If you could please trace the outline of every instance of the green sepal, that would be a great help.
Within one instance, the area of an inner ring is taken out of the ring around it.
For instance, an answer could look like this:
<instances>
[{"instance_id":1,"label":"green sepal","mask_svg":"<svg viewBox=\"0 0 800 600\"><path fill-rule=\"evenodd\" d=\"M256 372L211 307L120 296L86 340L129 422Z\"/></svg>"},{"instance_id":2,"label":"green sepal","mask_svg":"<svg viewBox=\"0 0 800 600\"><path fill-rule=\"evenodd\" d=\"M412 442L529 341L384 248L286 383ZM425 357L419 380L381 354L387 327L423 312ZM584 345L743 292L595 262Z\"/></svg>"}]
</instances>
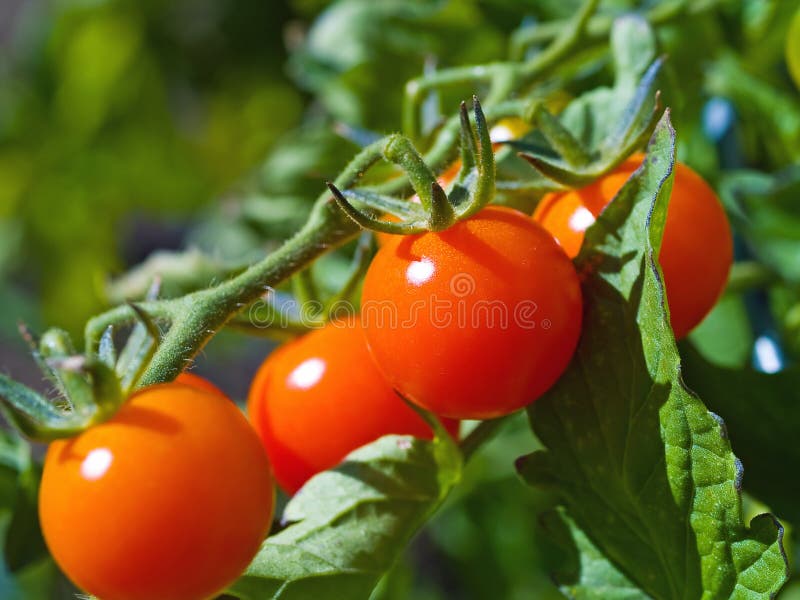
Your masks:
<instances>
[{"instance_id":1,"label":"green sepal","mask_svg":"<svg viewBox=\"0 0 800 600\"><path fill-rule=\"evenodd\" d=\"M128 393L123 393L123 389L115 370L99 360L88 360L82 369L88 374L91 381L96 410L92 420L93 423L101 422L113 416L126 399Z\"/></svg>"},{"instance_id":2,"label":"green sepal","mask_svg":"<svg viewBox=\"0 0 800 600\"><path fill-rule=\"evenodd\" d=\"M98 351L98 359L110 368L114 368L117 359L116 350L113 337L113 326L109 325L104 332L100 340Z\"/></svg>"},{"instance_id":3,"label":"green sepal","mask_svg":"<svg viewBox=\"0 0 800 600\"><path fill-rule=\"evenodd\" d=\"M476 167L476 159L478 152L478 147L479 143L475 132L471 126L466 102L461 101L459 111L461 168L456 180L462 180L472 169Z\"/></svg>"},{"instance_id":4,"label":"green sepal","mask_svg":"<svg viewBox=\"0 0 800 600\"><path fill-rule=\"evenodd\" d=\"M162 336L160 329L151 316L138 304L129 302L128 305L133 312L137 321L121 353L116 365L116 374L121 383L121 388L125 396L129 395L137 386L151 359L157 350Z\"/></svg>"},{"instance_id":5,"label":"green sepal","mask_svg":"<svg viewBox=\"0 0 800 600\"><path fill-rule=\"evenodd\" d=\"M56 328L52 328L45 332L39 339L38 352L47 364L47 372L53 373L60 393L62 402L66 404L65 408L71 408L77 413L85 414L92 410L93 404L91 386L82 373L69 368L61 368L75 361L76 352L69 335L66 331Z\"/></svg>"},{"instance_id":6,"label":"green sepal","mask_svg":"<svg viewBox=\"0 0 800 600\"><path fill-rule=\"evenodd\" d=\"M351 204L340 190L333 183L329 182L327 184L335 200L338 205L346 215L362 228L374 231L393 234L406 235L424 232L428 230L428 225L427 220L421 220L409 222L396 222L384 221L356 208Z\"/></svg>"},{"instance_id":7,"label":"green sepal","mask_svg":"<svg viewBox=\"0 0 800 600\"><path fill-rule=\"evenodd\" d=\"M363 189L341 190L342 195L347 199L354 202L368 209L371 209L381 214L389 214L403 220L416 219L422 219L425 215L421 205L407 200L402 200Z\"/></svg>"},{"instance_id":8,"label":"green sepal","mask_svg":"<svg viewBox=\"0 0 800 600\"><path fill-rule=\"evenodd\" d=\"M477 157L477 178L470 197L462 209L458 210L458 220L463 220L475 214L491 202L494 196L495 188L496 167L494 159L494 154L488 124L480 103L477 97L473 95L473 108L477 135L479 144Z\"/></svg>"},{"instance_id":9,"label":"green sepal","mask_svg":"<svg viewBox=\"0 0 800 600\"><path fill-rule=\"evenodd\" d=\"M550 144L564 159L572 167L583 167L590 163L592 156L560 121L547 110L543 103L538 103L533 106L529 119L532 125L540 130Z\"/></svg>"},{"instance_id":10,"label":"green sepal","mask_svg":"<svg viewBox=\"0 0 800 600\"><path fill-rule=\"evenodd\" d=\"M407 137L397 134L388 137L383 150L384 157L389 161L401 167L407 175L425 210L430 211L432 207L431 187L436 181L436 176Z\"/></svg>"},{"instance_id":11,"label":"green sepal","mask_svg":"<svg viewBox=\"0 0 800 600\"><path fill-rule=\"evenodd\" d=\"M48 442L56 439L73 436L84 429L85 423L80 416L59 409L46 399L26 386L12 380L4 375L0 374L0 406L6 419L28 438L42 442Z\"/></svg>"},{"instance_id":12,"label":"green sepal","mask_svg":"<svg viewBox=\"0 0 800 600\"><path fill-rule=\"evenodd\" d=\"M619 126L598 149L597 159L580 168L564 160L557 160L538 152L523 152L519 155L526 160L542 175L562 185L573 188L583 187L617 167L633 152L642 147L651 134L658 120L660 104L655 88L658 74L664 61L660 58L654 61L642 78L633 97L627 106Z\"/></svg>"},{"instance_id":13,"label":"green sepal","mask_svg":"<svg viewBox=\"0 0 800 600\"><path fill-rule=\"evenodd\" d=\"M441 231L446 229L452 225L456 219L456 214L452 205L447 195L439 183L434 181L431 185L430 196L431 194L431 208L428 223L430 231Z\"/></svg>"}]
</instances>

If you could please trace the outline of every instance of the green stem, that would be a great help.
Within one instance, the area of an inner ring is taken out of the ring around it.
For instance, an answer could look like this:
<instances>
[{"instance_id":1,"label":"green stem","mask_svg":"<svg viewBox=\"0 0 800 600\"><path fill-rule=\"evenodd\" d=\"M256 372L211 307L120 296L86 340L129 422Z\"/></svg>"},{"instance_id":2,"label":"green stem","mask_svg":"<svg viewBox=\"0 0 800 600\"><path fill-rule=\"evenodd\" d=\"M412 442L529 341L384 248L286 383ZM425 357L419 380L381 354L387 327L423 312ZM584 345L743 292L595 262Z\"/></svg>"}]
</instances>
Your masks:
<instances>
[{"instance_id":1,"label":"green stem","mask_svg":"<svg viewBox=\"0 0 800 600\"><path fill-rule=\"evenodd\" d=\"M172 380L189 365L194 357L215 333L246 306L255 301L271 288L305 267L322 254L341 245L358 234L359 227L341 211L329 193L323 193L317 201L306 224L297 234L260 262L216 287L191 293L180 298L139 303L138 307L156 321L165 321L171 324L139 382L139 387ZM96 356L100 338L107 327L137 322L137 314L128 304L115 308L89 321L85 333L88 356ZM337 178L336 184L342 187L349 187L356 183L367 169L382 158L386 140L380 140L362 150Z\"/></svg>"},{"instance_id":2,"label":"green stem","mask_svg":"<svg viewBox=\"0 0 800 600\"><path fill-rule=\"evenodd\" d=\"M434 88L442 88L459 85L470 82L475 83L487 83L493 79L497 70L507 67L509 63L492 63L492 64L463 67L458 67L437 72L414 79L407 83L405 89L405 97L403 106L402 123L403 132L413 140L417 137L420 129L419 122L419 107L425 95Z\"/></svg>"},{"instance_id":3,"label":"green stem","mask_svg":"<svg viewBox=\"0 0 800 600\"><path fill-rule=\"evenodd\" d=\"M311 302L319 300L320 295L310 266L296 273L292 281L293 285L293 292L296 300L302 305Z\"/></svg>"},{"instance_id":4,"label":"green stem","mask_svg":"<svg viewBox=\"0 0 800 600\"><path fill-rule=\"evenodd\" d=\"M469 459L474 453L478 449L487 441L493 437L516 413L489 420L482 421L464 438L460 444L461 451L465 461Z\"/></svg>"},{"instance_id":5,"label":"green stem","mask_svg":"<svg viewBox=\"0 0 800 600\"><path fill-rule=\"evenodd\" d=\"M183 311L183 316L175 322L163 339L150 364L140 381L141 386L172 380L190 364L194 357L205 345L211 337L242 309L259 298L267 291L298 271L322 254L341 245L358 234L359 227L341 211L332 198L328 197L323 201L317 204L308 222L296 235L262 261L239 275L214 288L193 293L178 300Z\"/></svg>"},{"instance_id":6,"label":"green stem","mask_svg":"<svg viewBox=\"0 0 800 600\"><path fill-rule=\"evenodd\" d=\"M355 300L355 296L371 262L371 253L373 242L373 237L372 232L365 231L361 235L353 257L351 271L347 279L339 290L326 302L325 312L329 319L338 316L333 312L343 303L352 304Z\"/></svg>"},{"instance_id":7,"label":"green stem","mask_svg":"<svg viewBox=\"0 0 800 600\"><path fill-rule=\"evenodd\" d=\"M559 34L555 36L551 44L529 62L524 63L523 72L524 83L527 84L542 76L553 69L561 60L586 42L587 34L587 26L599 3L599 0L586 0L579 11L561 29Z\"/></svg>"},{"instance_id":8,"label":"green stem","mask_svg":"<svg viewBox=\"0 0 800 600\"><path fill-rule=\"evenodd\" d=\"M114 327L132 325L139 322L139 316L130 304L123 304L90 319L87 323L84 334L86 347L86 356L93 356L97 354L102 336L109 326ZM180 314L181 304L181 299L155 300L136 303L139 309L145 312L154 320L170 323Z\"/></svg>"}]
</instances>

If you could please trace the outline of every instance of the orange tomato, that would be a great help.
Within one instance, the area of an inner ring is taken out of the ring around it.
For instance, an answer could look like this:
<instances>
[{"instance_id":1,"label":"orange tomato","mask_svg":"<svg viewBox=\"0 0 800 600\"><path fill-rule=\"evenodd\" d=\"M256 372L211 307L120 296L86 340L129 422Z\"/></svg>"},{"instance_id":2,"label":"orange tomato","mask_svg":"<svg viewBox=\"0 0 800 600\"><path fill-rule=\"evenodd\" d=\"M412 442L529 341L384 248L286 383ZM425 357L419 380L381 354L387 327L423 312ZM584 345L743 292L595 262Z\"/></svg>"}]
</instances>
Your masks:
<instances>
[{"instance_id":1,"label":"orange tomato","mask_svg":"<svg viewBox=\"0 0 800 600\"><path fill-rule=\"evenodd\" d=\"M706 316L723 292L733 259L732 235L724 210L715 193L701 177L686 165L676 163L674 180L659 259L663 272L673 330L677 339L684 337ZM543 198L534 213L534 219L552 233L570 257L576 256L582 244L585 232L642 162L645 155L635 154L614 171L581 189L549 194Z\"/></svg>"},{"instance_id":2,"label":"orange tomato","mask_svg":"<svg viewBox=\"0 0 800 600\"><path fill-rule=\"evenodd\" d=\"M268 460L258 438L239 409L225 397L178 383L151 386L134 394L113 418L72 438L51 443L46 456L39 498L39 509L44 536L55 561L78 587L104 600L202 600L212 597L233 582L249 564L270 529L275 494Z\"/></svg>"},{"instance_id":3,"label":"orange tomato","mask_svg":"<svg viewBox=\"0 0 800 600\"><path fill-rule=\"evenodd\" d=\"M317 473L334 467L352 451L387 434L403 434L430 439L433 432L419 415L402 401L378 371L367 350L359 320L353 319L329 324L283 346L268 356L253 381L248 399L248 411L254 427L258 431L270 457L278 484L292 495L310 478ZM457 435L459 422L446 420L445 425L453 436Z\"/></svg>"}]
</instances>

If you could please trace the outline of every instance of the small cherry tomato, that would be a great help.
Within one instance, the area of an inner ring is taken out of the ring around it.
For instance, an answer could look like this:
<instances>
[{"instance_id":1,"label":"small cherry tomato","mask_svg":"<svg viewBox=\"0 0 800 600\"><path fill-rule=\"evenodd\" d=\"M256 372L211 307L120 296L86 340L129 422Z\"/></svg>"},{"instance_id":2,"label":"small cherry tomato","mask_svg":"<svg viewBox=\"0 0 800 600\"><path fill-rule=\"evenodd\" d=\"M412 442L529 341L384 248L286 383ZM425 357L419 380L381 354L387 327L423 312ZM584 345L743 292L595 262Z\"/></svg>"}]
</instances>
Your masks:
<instances>
[{"instance_id":1,"label":"small cherry tomato","mask_svg":"<svg viewBox=\"0 0 800 600\"><path fill-rule=\"evenodd\" d=\"M149 387L134 394L113 418L72 438L51 443L46 456L39 498L39 509L44 536L55 561L78 587L104 600L206 600L223 590L245 570L270 529L275 495L268 460L259 439L239 409L227 398L182 384L171 383Z\"/></svg>"},{"instance_id":2,"label":"small cherry tomato","mask_svg":"<svg viewBox=\"0 0 800 600\"><path fill-rule=\"evenodd\" d=\"M369 355L358 318L333 322L283 346L269 355L259 370L251 386L248 403L250 419L259 433L270 457L277 482L288 493L293 494L310 478L317 473L334 467L352 451L387 434L405 434L428 439L432 438L432 431L422 418L400 398L383 378ZM445 421L445 425L453 436L457 436L459 422Z\"/></svg>"},{"instance_id":3,"label":"small cherry tomato","mask_svg":"<svg viewBox=\"0 0 800 600\"><path fill-rule=\"evenodd\" d=\"M224 396L226 395L215 385L206 379L192 373L187 372L183 372L176 377L175 382L186 385L219 395Z\"/></svg>"},{"instance_id":4,"label":"small cherry tomato","mask_svg":"<svg viewBox=\"0 0 800 600\"><path fill-rule=\"evenodd\" d=\"M444 231L401 237L379 249L365 277L362 299L362 321L371 353L390 384L408 398L436 414L463 419L484 419L508 414L535 400L555 382L567 365L575 349L581 328L582 306L579 280L572 264L550 234L521 212L501 207L490 207Z\"/></svg>"},{"instance_id":5,"label":"small cherry tomato","mask_svg":"<svg viewBox=\"0 0 800 600\"><path fill-rule=\"evenodd\" d=\"M699 175L683 164L677 163L659 260L663 271L673 330L677 339L684 337L706 316L723 292L733 259L732 236L725 212L715 193ZM585 231L644 160L644 154L635 154L614 171L583 188L566 192L549 194L543 198L534 213L534 219L552 233L570 257L576 256L582 244Z\"/></svg>"}]
</instances>

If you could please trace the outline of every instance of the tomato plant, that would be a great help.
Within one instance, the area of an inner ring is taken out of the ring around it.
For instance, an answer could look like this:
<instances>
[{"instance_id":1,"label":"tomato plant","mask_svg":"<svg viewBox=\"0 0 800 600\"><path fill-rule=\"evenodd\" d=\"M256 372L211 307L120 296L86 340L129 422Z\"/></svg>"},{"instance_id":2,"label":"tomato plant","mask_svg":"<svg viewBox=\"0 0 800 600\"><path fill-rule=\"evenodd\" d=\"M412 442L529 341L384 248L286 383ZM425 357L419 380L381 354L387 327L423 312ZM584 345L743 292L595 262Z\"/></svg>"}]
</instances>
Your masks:
<instances>
[{"instance_id":1,"label":"tomato plant","mask_svg":"<svg viewBox=\"0 0 800 600\"><path fill-rule=\"evenodd\" d=\"M664 276L668 297L671 323L676 337L681 338L688 334L710 311L723 292L733 259L733 244L728 220L717 196L707 183L696 173L685 165L677 162L659 260ZM552 233L570 257L576 256L582 244L585 230L592 224L632 174L641 164L644 155L635 155L628 159L614 171L584 188L545 196L534 213L534 219Z\"/></svg>"},{"instance_id":2,"label":"tomato plant","mask_svg":"<svg viewBox=\"0 0 800 600\"><path fill-rule=\"evenodd\" d=\"M199 599L211 597L233 581L252 559L271 526L274 495L269 463L255 433L235 405L222 396L182 384L166 384L147 388L132 396L113 418L72 438L52 443L47 451L38 505L45 539L57 563L79 587L105 600Z\"/></svg>"},{"instance_id":3,"label":"tomato plant","mask_svg":"<svg viewBox=\"0 0 800 600\"><path fill-rule=\"evenodd\" d=\"M283 489L292 495L313 475L337 465L350 452L382 436L390 434L405 434L431 439L432 431L422 418L402 401L382 376L369 355L359 319L330 323L290 343L271 354L264 362L253 381L248 400L249 415L271 459L276 479ZM445 424L451 435L458 437L458 421L446 419Z\"/></svg>"},{"instance_id":4,"label":"tomato plant","mask_svg":"<svg viewBox=\"0 0 800 600\"><path fill-rule=\"evenodd\" d=\"M401 238L379 250L365 278L362 305L365 333L374 359L391 384L409 399L438 414L461 419L484 419L508 414L533 401L555 382L572 356L581 330L581 294L577 275L569 260L547 232L522 213L509 209L491 207L445 231Z\"/></svg>"},{"instance_id":5,"label":"tomato plant","mask_svg":"<svg viewBox=\"0 0 800 600\"><path fill-rule=\"evenodd\" d=\"M11 11L0 86L0 342L0 411L12 428L0 432L0 599L65 600L79 591L105 600L465 598L790 599L800 588L789 557L797 554L798 486L785 474L800 470L800 454L790 442L800 429L800 212L800 106L794 82L797 1L594 0L385 2L237 2L235 9L208 10L207 3L122 3L112 0ZM22 340L42 376L16 382L18 349L8 341L20 317ZM157 215L122 208L139 199L169 215L169 226L152 227ZM40 330L39 307L68 327ZM219 375L232 399L193 371ZM99 301L108 304L79 331L74 327ZM257 31L266 14L285 38ZM129 269L108 279L97 271L102 265ZM194 210L191 223L175 224L176 210ZM224 188L219 207L196 208ZM246 177L234 186L226 177L248 165ZM259 165L252 159L271 142L275 145ZM288 494L273 498L273 476ZM239 411L246 395L251 425Z\"/></svg>"}]
</instances>

